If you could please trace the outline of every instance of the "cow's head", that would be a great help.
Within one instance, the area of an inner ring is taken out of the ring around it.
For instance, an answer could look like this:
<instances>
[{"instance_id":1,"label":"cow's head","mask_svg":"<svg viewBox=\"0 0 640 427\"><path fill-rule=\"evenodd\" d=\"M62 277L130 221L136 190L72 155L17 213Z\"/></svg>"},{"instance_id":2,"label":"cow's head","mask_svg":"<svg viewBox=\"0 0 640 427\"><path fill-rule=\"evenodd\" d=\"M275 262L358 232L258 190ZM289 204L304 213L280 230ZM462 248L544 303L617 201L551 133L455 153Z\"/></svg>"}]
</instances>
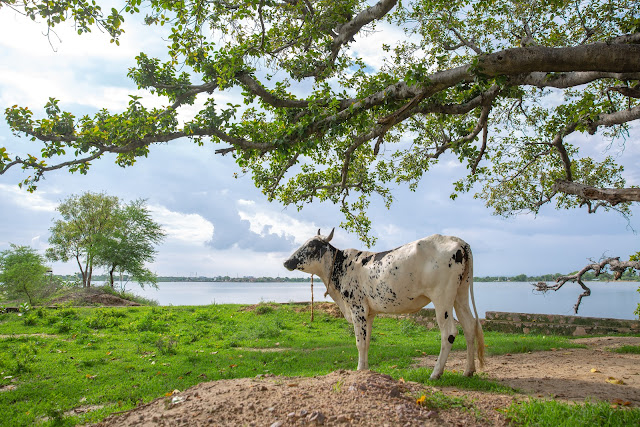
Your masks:
<instances>
[{"instance_id":1,"label":"cow's head","mask_svg":"<svg viewBox=\"0 0 640 427\"><path fill-rule=\"evenodd\" d=\"M307 241L290 256L284 263L284 265L289 271L298 270L309 273L317 274L317 272L321 266L321 262L325 254L331 247L329 243L333 237L335 228L331 232L327 237L320 235L320 230L318 230L318 234Z\"/></svg>"}]
</instances>

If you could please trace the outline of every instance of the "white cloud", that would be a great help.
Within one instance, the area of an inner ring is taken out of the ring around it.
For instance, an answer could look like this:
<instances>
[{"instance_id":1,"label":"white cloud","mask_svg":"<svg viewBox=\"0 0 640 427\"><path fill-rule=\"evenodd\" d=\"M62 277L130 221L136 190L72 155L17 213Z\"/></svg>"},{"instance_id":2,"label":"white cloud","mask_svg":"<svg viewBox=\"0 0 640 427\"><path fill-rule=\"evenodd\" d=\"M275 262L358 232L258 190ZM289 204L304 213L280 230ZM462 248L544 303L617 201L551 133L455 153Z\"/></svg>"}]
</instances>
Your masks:
<instances>
[{"instance_id":1,"label":"white cloud","mask_svg":"<svg viewBox=\"0 0 640 427\"><path fill-rule=\"evenodd\" d=\"M162 206L154 205L150 205L149 209L156 221L162 225L167 235L168 240L172 240L190 244L196 246L204 246L205 243L210 240L214 232L214 225L198 214L187 214L178 212L174 212Z\"/></svg>"},{"instance_id":2,"label":"white cloud","mask_svg":"<svg viewBox=\"0 0 640 427\"><path fill-rule=\"evenodd\" d=\"M251 231L264 236L266 230L277 235L293 236L296 243L301 244L310 238L318 228L314 223L301 221L281 212L277 212L264 206L255 204L255 201L247 200L238 200L238 212L241 219L249 222Z\"/></svg>"},{"instance_id":3,"label":"white cloud","mask_svg":"<svg viewBox=\"0 0 640 427\"><path fill-rule=\"evenodd\" d=\"M360 58L369 66L378 71L384 64L386 58L389 57L389 53L382 49L382 45L386 44L390 46L391 50L408 39L403 29L385 22L381 22L376 25L376 29L365 35L361 34L356 35L355 41L350 44L350 52L352 56Z\"/></svg>"},{"instance_id":4,"label":"white cloud","mask_svg":"<svg viewBox=\"0 0 640 427\"><path fill-rule=\"evenodd\" d=\"M20 188L16 185L0 184L0 199L3 200L3 205L12 204L26 210L49 212L54 212L59 202L50 200L46 197L48 193L45 191L41 191L30 193L25 190Z\"/></svg>"}]
</instances>

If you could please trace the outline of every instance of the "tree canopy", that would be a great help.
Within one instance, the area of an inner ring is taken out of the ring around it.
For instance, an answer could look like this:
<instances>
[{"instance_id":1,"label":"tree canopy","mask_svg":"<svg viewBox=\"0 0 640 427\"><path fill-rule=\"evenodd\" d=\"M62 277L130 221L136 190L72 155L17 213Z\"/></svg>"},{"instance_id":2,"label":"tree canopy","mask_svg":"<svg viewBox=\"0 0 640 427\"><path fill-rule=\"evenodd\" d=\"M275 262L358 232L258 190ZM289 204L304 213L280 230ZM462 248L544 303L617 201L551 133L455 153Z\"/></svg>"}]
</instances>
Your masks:
<instances>
[{"instance_id":1,"label":"tree canopy","mask_svg":"<svg viewBox=\"0 0 640 427\"><path fill-rule=\"evenodd\" d=\"M126 273L142 286L146 283L156 284L156 275L145 267L145 263L153 261L156 253L155 245L161 243L165 235L160 225L151 218L144 200L137 200L123 206L118 198L101 193L86 192L81 195L71 195L56 208L63 218L54 222L49 240L50 246L47 250L47 257L52 260L65 262L75 260L82 276L84 286L90 288L94 267L105 267L109 275L110 285L114 288L114 273Z\"/></svg>"},{"instance_id":2,"label":"tree canopy","mask_svg":"<svg viewBox=\"0 0 640 427\"><path fill-rule=\"evenodd\" d=\"M524 211L536 212L548 202L560 208L613 209L629 215L631 203L640 201L640 189L624 180L623 169L611 151L596 157L589 148L606 140L635 144L640 113L640 3L631 0L539 1L418 0L404 3L396 1L320 0L129 0L121 11L112 9L107 16L98 6L79 0L52 2L3 0L0 5L13 7L34 18L41 16L49 29L65 20L73 20L80 34L97 26L107 30L113 42L124 36L121 26L128 14L144 15L144 25L170 26L166 62L141 52L127 75L138 85L164 100L165 108L146 108L142 99L133 95L125 112L102 111L80 117L62 110L59 100L51 98L41 115L22 105L6 108L5 117L15 135L35 142L30 155L17 156L0 147L0 174L18 166L32 173L21 183L33 190L45 172L62 168L86 174L92 162L114 152L118 166L131 166L155 144L186 138L233 158L241 172L247 172L269 199L300 207L314 199L339 204L345 216L344 226L369 244L373 242L366 213L371 197L378 194L388 205L392 202L391 185L406 184L415 190L424 174L445 154L454 156L467 167L467 176L455 183L452 196L473 189L496 214L507 215ZM381 63L368 64L350 48L363 40L379 49ZM232 90L241 93L242 103L221 105L220 95ZM184 119L180 112L190 105L201 106L194 118Z\"/></svg>"},{"instance_id":3,"label":"tree canopy","mask_svg":"<svg viewBox=\"0 0 640 427\"><path fill-rule=\"evenodd\" d=\"M81 195L72 195L58 205L56 209L63 219L56 220L50 230L51 234L49 240L50 247L46 251L46 255L50 260L67 262L71 260L75 260L82 276L83 287L90 287L96 258L98 253L99 245L105 237L112 233L116 224L116 214L119 204L118 198L101 193L87 192Z\"/></svg>"},{"instance_id":4,"label":"tree canopy","mask_svg":"<svg viewBox=\"0 0 640 427\"><path fill-rule=\"evenodd\" d=\"M137 200L126 205L118 207L114 214L113 223L113 229L108 233L103 233L98 239L95 250L97 264L105 267L109 274L109 281L112 288L114 287L114 273L127 274L128 278L142 285L147 284L156 285L157 276L145 266L145 262L153 262L156 252L155 246L163 241L165 234L161 226L152 219L147 208L145 200Z\"/></svg>"}]
</instances>

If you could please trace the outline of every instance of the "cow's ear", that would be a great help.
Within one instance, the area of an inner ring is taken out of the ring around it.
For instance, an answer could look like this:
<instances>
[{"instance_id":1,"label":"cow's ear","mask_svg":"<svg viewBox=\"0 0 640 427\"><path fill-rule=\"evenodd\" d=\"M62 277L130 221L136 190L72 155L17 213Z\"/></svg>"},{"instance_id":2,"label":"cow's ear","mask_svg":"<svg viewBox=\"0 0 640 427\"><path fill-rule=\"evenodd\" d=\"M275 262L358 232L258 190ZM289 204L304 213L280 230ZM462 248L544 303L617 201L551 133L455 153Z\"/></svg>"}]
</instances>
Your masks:
<instances>
[{"instance_id":1,"label":"cow's ear","mask_svg":"<svg viewBox=\"0 0 640 427\"><path fill-rule=\"evenodd\" d=\"M335 229L335 227L334 227L329 235L325 240L327 243L331 241L333 237Z\"/></svg>"}]
</instances>

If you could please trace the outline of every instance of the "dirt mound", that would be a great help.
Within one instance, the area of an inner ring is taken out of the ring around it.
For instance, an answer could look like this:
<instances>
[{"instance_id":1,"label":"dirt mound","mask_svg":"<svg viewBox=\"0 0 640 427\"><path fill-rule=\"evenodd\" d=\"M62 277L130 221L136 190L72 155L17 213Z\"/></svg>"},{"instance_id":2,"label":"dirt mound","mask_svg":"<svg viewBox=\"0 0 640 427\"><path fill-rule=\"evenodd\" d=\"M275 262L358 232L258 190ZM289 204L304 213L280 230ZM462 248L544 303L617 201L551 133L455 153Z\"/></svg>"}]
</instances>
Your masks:
<instances>
[{"instance_id":1,"label":"dirt mound","mask_svg":"<svg viewBox=\"0 0 640 427\"><path fill-rule=\"evenodd\" d=\"M480 408L481 415L460 407L445 411L435 411L417 403L416 399L424 393L428 395L434 390L421 384L393 380L390 376L368 371L337 371L327 375L310 378L267 377L224 380L200 384L182 392L177 392L125 413L110 416L96 426L161 426L240 425L259 426L314 425L342 425L346 424L367 426L402 425L406 426L431 425L507 425L503 416L492 408L508 405L510 397L486 395L484 401L489 403L484 409ZM481 393L473 393L476 398Z\"/></svg>"},{"instance_id":2,"label":"dirt mound","mask_svg":"<svg viewBox=\"0 0 640 427\"><path fill-rule=\"evenodd\" d=\"M314 304L313 308L315 313L325 313L332 317L339 318L343 316L337 304L330 302L319 302ZM276 303L260 303L240 308L240 311L245 311L256 312L261 314L280 308L284 304ZM293 303L297 305L294 309L297 313L304 312L311 312L311 303Z\"/></svg>"},{"instance_id":3,"label":"dirt mound","mask_svg":"<svg viewBox=\"0 0 640 427\"><path fill-rule=\"evenodd\" d=\"M82 288L68 293L63 296L54 299L49 302L48 305L56 305L71 304L77 306L140 306L140 304L106 292L100 288Z\"/></svg>"},{"instance_id":4,"label":"dirt mound","mask_svg":"<svg viewBox=\"0 0 640 427\"><path fill-rule=\"evenodd\" d=\"M332 302L319 302L314 304L314 312L322 312L327 314L332 317L339 318L343 316L337 304ZM309 303L308 305L297 308L296 309L297 312L311 312L311 306Z\"/></svg>"}]
</instances>

